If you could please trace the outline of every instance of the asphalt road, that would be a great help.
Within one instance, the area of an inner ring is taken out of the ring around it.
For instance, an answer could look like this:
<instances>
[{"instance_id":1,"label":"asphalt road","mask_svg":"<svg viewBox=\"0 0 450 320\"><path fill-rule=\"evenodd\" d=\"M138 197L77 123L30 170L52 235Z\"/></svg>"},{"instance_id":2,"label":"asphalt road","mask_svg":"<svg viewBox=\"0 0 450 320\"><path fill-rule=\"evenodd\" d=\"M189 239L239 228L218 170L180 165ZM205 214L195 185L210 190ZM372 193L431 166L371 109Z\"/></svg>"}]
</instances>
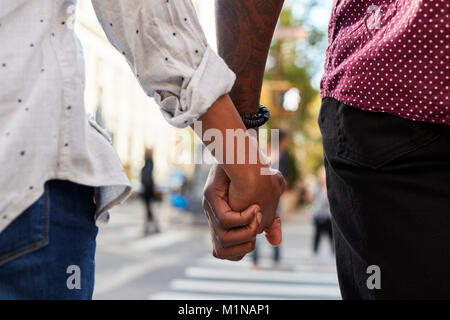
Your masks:
<instances>
[{"instance_id":1,"label":"asphalt road","mask_svg":"<svg viewBox=\"0 0 450 320\"><path fill-rule=\"evenodd\" d=\"M238 263L218 260L212 257L208 230L206 225L193 223L193 215L176 211L163 204L155 208L161 227L161 233L147 237L143 237L143 207L139 201L132 200L111 212L111 223L100 230L97 249L97 267L94 299L210 299L248 299L252 300L275 299L340 299L334 262L327 239L322 239L320 256L312 256L311 249L312 228L307 214L298 214L289 222L284 224L284 239L282 249L282 268L274 271L271 259L272 249L265 242L263 238L259 239L261 261L259 269L255 270L249 257Z\"/></svg>"}]
</instances>

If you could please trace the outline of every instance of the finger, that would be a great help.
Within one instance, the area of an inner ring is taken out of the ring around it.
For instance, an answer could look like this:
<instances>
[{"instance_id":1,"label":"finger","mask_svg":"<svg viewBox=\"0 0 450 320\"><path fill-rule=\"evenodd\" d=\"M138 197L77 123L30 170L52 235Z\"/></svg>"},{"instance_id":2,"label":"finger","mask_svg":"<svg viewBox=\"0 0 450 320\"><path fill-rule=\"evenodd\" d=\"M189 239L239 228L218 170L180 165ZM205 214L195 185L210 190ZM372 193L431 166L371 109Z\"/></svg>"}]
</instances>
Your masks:
<instances>
[{"instance_id":1,"label":"finger","mask_svg":"<svg viewBox=\"0 0 450 320\"><path fill-rule=\"evenodd\" d=\"M230 258L226 259L234 262L241 261L245 256L246 255L241 255L236 257ZM216 252L213 248L212 255L216 258L220 259L222 258L218 257Z\"/></svg>"},{"instance_id":2,"label":"finger","mask_svg":"<svg viewBox=\"0 0 450 320\"><path fill-rule=\"evenodd\" d=\"M230 182L229 178L223 169L219 165L215 165L210 169L207 180L205 184L204 192L204 196L208 199L210 194L218 194L222 197L226 198Z\"/></svg>"},{"instance_id":3,"label":"finger","mask_svg":"<svg viewBox=\"0 0 450 320\"><path fill-rule=\"evenodd\" d=\"M203 207L205 211L205 201L210 210L224 229L227 229L246 226L251 222L254 216L254 211L260 210L252 206L248 208L241 213L232 210L228 203L228 190L230 181L224 170L218 166L213 166L210 171L204 192L204 202Z\"/></svg>"},{"instance_id":4,"label":"finger","mask_svg":"<svg viewBox=\"0 0 450 320\"><path fill-rule=\"evenodd\" d=\"M241 255L243 256L240 256L233 258L228 259L228 260L233 261L235 262L240 261L245 257L245 255Z\"/></svg>"},{"instance_id":5,"label":"finger","mask_svg":"<svg viewBox=\"0 0 450 320\"><path fill-rule=\"evenodd\" d=\"M273 175L274 175L277 180L278 183L280 187L280 193L281 195L284 191L286 187L286 181L284 177L279 170L273 169L271 167L271 171Z\"/></svg>"},{"instance_id":6,"label":"finger","mask_svg":"<svg viewBox=\"0 0 450 320\"><path fill-rule=\"evenodd\" d=\"M282 241L282 235L281 220L279 214L277 213L275 217L274 221L269 227L265 229L265 235L267 240L272 246L276 247L280 245Z\"/></svg>"},{"instance_id":7,"label":"finger","mask_svg":"<svg viewBox=\"0 0 450 320\"><path fill-rule=\"evenodd\" d=\"M240 245L244 245L244 250L246 244L251 243L256 241L256 237L258 224L255 216L252 222L249 226L241 228L225 231L218 226L210 223L211 239L213 243L213 256L217 258L226 259L233 261L240 261L245 255L247 251L239 251L239 248L237 248L239 256L233 257L229 256L228 250L220 253L221 254L227 254L223 257L217 253L217 250L233 247L235 248ZM211 216L210 209L206 208L205 212L207 216ZM247 250L253 250L254 245L250 245L250 249ZM218 234L225 235L225 237L220 238ZM216 229L222 230L218 232ZM211 221L210 219L207 220Z\"/></svg>"},{"instance_id":8,"label":"finger","mask_svg":"<svg viewBox=\"0 0 450 320\"><path fill-rule=\"evenodd\" d=\"M235 228L227 230L221 234L220 241L223 247L227 248L255 240L257 235L258 227L258 223L255 216L251 223L247 226L239 228Z\"/></svg>"},{"instance_id":9,"label":"finger","mask_svg":"<svg viewBox=\"0 0 450 320\"><path fill-rule=\"evenodd\" d=\"M286 182L282 174L278 170L270 168L273 178L278 185L274 192L278 194L278 198L276 202L273 202L271 207L266 209L263 213L263 215L258 229L258 233L261 233L271 226L274 222L271 217L277 216L276 209L278 206L280 197L284 191L286 186Z\"/></svg>"},{"instance_id":10,"label":"finger","mask_svg":"<svg viewBox=\"0 0 450 320\"><path fill-rule=\"evenodd\" d=\"M203 208L208 221L209 227L210 228L211 238L215 247L221 247L221 242L219 236L219 234L223 234L224 232L225 231L221 228L220 223L215 216L216 215L212 212L210 207L204 199L203 202Z\"/></svg>"},{"instance_id":11,"label":"finger","mask_svg":"<svg viewBox=\"0 0 450 320\"><path fill-rule=\"evenodd\" d=\"M281 194L283 194L286 188L287 184L287 183L285 179L281 173L280 174L279 172L278 177L280 184L281 190Z\"/></svg>"},{"instance_id":12,"label":"finger","mask_svg":"<svg viewBox=\"0 0 450 320\"><path fill-rule=\"evenodd\" d=\"M245 255L253 251L255 247L256 240L254 241L248 242L244 244L242 244L228 248L215 248L214 252L214 256L217 258L222 259L232 260Z\"/></svg>"},{"instance_id":13,"label":"finger","mask_svg":"<svg viewBox=\"0 0 450 320\"><path fill-rule=\"evenodd\" d=\"M260 219L258 229L258 234L260 234L262 233L273 224L274 220L274 217L271 221L270 216L275 217L276 215L276 207L269 211L265 211L263 214L261 211L260 215Z\"/></svg>"},{"instance_id":14,"label":"finger","mask_svg":"<svg viewBox=\"0 0 450 320\"><path fill-rule=\"evenodd\" d=\"M212 212L220 225L224 229L229 229L247 226L251 223L254 218L256 214L260 209L258 205L252 205L242 212L238 212L232 211L225 199L221 198L217 196L212 196L211 201L207 198L206 201L209 206L210 211Z\"/></svg>"},{"instance_id":15,"label":"finger","mask_svg":"<svg viewBox=\"0 0 450 320\"><path fill-rule=\"evenodd\" d=\"M211 230L216 232L216 225L218 225L219 224L216 217L215 216L212 212L210 207L205 198L204 198L202 202L202 206L210 228Z\"/></svg>"}]
</instances>

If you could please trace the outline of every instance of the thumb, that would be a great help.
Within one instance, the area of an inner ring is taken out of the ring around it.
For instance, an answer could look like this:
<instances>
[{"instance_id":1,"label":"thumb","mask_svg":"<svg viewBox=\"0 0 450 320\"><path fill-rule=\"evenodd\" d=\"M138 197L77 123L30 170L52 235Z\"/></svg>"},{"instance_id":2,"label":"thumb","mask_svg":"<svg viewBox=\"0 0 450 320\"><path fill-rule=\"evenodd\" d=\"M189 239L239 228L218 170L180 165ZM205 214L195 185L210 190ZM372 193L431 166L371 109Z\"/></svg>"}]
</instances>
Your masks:
<instances>
[{"instance_id":1,"label":"thumb","mask_svg":"<svg viewBox=\"0 0 450 320\"><path fill-rule=\"evenodd\" d=\"M282 241L281 219L278 213L277 213L273 222L270 226L265 229L265 235L267 240L272 246L276 247L280 245Z\"/></svg>"}]
</instances>

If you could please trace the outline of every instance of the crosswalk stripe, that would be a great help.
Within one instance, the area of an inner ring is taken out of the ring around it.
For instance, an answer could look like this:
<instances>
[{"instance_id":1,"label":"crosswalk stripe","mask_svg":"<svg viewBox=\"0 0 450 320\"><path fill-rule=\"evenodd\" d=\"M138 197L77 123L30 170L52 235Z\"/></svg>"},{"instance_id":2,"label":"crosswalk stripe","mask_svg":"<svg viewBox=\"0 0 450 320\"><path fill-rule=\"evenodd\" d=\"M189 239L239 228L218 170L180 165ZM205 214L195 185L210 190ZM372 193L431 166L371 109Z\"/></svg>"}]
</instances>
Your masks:
<instances>
[{"instance_id":1,"label":"crosswalk stripe","mask_svg":"<svg viewBox=\"0 0 450 320\"><path fill-rule=\"evenodd\" d=\"M112 291L131 281L132 281L148 273L153 270L165 267L179 263L179 258L176 256L163 256L165 257L160 257L155 261L149 261L141 263L131 264L126 266L122 268L117 269L109 273L96 276L96 283L95 290L94 294L101 294Z\"/></svg>"},{"instance_id":2,"label":"crosswalk stripe","mask_svg":"<svg viewBox=\"0 0 450 320\"><path fill-rule=\"evenodd\" d=\"M238 262L229 261L216 259L211 257L204 257L197 260L197 266L206 266L218 268L241 269L250 269L252 265L251 260L245 260ZM307 264L291 263L294 267L295 271L302 272L325 273L336 273L336 267L333 265L317 265ZM261 264L262 266L266 265L270 266L272 262L261 258ZM286 261L287 259L283 260Z\"/></svg>"},{"instance_id":3,"label":"crosswalk stripe","mask_svg":"<svg viewBox=\"0 0 450 320\"><path fill-rule=\"evenodd\" d=\"M256 294L261 295L287 297L295 297L308 296L320 298L328 298L339 299L340 293L338 286L322 285L298 285L257 283L251 282L240 282L201 280L193 280L177 279L172 281L170 285L173 290L216 293L227 294L252 295Z\"/></svg>"},{"instance_id":4,"label":"crosswalk stripe","mask_svg":"<svg viewBox=\"0 0 450 320\"><path fill-rule=\"evenodd\" d=\"M181 292L167 291L148 296L148 300L276 300L280 299L269 297L260 296L256 296L246 295L248 296L228 295L206 294L193 293Z\"/></svg>"},{"instance_id":5,"label":"crosswalk stripe","mask_svg":"<svg viewBox=\"0 0 450 320\"><path fill-rule=\"evenodd\" d=\"M187 241L194 236L195 232L185 231L172 231L137 240L134 241L129 244L129 249L136 251L147 251L151 250L164 248L175 244L181 242Z\"/></svg>"},{"instance_id":6,"label":"crosswalk stripe","mask_svg":"<svg viewBox=\"0 0 450 320\"><path fill-rule=\"evenodd\" d=\"M247 269L251 267L251 262L248 260L244 260L237 262L230 261L226 260L221 260L216 258L208 257L201 258L197 260L197 265L205 266L220 267L224 267L232 269L236 269L239 268L243 269Z\"/></svg>"},{"instance_id":7,"label":"crosswalk stripe","mask_svg":"<svg viewBox=\"0 0 450 320\"><path fill-rule=\"evenodd\" d=\"M236 280L259 281L275 282L298 283L328 284L337 286L338 282L335 274L308 273L304 272L303 273L286 271L281 271L249 270L237 270L212 268L190 267L185 270L186 276L192 278L215 279Z\"/></svg>"}]
</instances>

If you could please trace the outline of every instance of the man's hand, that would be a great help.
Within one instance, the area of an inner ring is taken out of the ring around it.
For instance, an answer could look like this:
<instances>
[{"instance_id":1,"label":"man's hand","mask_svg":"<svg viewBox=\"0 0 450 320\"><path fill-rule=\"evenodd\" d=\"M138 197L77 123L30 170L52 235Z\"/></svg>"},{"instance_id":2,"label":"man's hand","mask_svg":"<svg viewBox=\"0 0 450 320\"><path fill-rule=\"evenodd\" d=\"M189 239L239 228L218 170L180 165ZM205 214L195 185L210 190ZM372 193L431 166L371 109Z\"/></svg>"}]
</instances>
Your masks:
<instances>
[{"instance_id":1,"label":"man's hand","mask_svg":"<svg viewBox=\"0 0 450 320\"><path fill-rule=\"evenodd\" d=\"M253 189L257 192L248 192L248 188L254 183L247 184L233 183L222 168L215 164L211 169L205 188L204 195L203 207L208 219L210 226L213 245L213 255L218 258L239 261L248 253L254 250L256 238L259 229L264 229L266 237L270 244L277 247L281 242L282 238L280 217L274 212L273 217L265 217L265 221L270 221L269 227L263 228L263 216L260 206L253 204L241 211L233 211L228 203L233 202L237 205L241 206L252 201L255 203L260 202L269 207L270 210L275 210L279 199L284 187L284 181L281 175L267 176L259 176L264 180L260 186ZM273 193L264 194L271 191Z\"/></svg>"},{"instance_id":2,"label":"man's hand","mask_svg":"<svg viewBox=\"0 0 450 320\"><path fill-rule=\"evenodd\" d=\"M270 243L275 246L281 244L281 222L276 212L280 196L284 190L285 183L281 174L273 169L273 174L265 175L270 169L259 148L257 139L245 133L246 129L229 96L225 95L217 100L199 120L202 122L201 132L195 131L209 149L210 147L211 142L205 133L209 130L213 129L220 132L225 141L218 142L218 146L209 150L216 156L216 152L226 156L227 161L213 167L205 187L205 192L204 208L209 220L213 237L214 252L217 257L233 260L239 260L247 253L253 250L257 233L266 232L266 236ZM247 144L238 146L238 144L230 143L234 137L227 134L228 129L247 135ZM234 160L238 154L249 160L241 164ZM250 158L252 154L257 156L257 163L251 163ZM255 210L261 211L255 218ZM233 156L231 162L228 161L229 155ZM259 210L251 206L256 204Z\"/></svg>"},{"instance_id":3,"label":"man's hand","mask_svg":"<svg viewBox=\"0 0 450 320\"><path fill-rule=\"evenodd\" d=\"M238 261L242 259L246 254L254 250L257 232L259 227L257 216L261 215L259 206L253 205L241 212L236 212L232 210L228 203L228 190L230 182L226 174L219 166L216 165L211 168L204 190L203 208L208 219L213 245L213 255L217 258Z\"/></svg>"},{"instance_id":4,"label":"man's hand","mask_svg":"<svg viewBox=\"0 0 450 320\"><path fill-rule=\"evenodd\" d=\"M240 212L252 204L258 204L263 214L259 223L258 233L269 230L273 231L270 235L272 240L271 244L277 247L281 242L281 223L277 223L279 217L276 211L278 206L279 200L285 188L286 183L282 175L279 171L268 168L265 168L273 174L267 175L261 175L261 167L255 167L251 166L245 167L236 166L230 177L230 183L228 195L229 204L231 208ZM279 230L279 241L275 238L277 233L276 230ZM278 224L279 228L275 228Z\"/></svg>"}]
</instances>

